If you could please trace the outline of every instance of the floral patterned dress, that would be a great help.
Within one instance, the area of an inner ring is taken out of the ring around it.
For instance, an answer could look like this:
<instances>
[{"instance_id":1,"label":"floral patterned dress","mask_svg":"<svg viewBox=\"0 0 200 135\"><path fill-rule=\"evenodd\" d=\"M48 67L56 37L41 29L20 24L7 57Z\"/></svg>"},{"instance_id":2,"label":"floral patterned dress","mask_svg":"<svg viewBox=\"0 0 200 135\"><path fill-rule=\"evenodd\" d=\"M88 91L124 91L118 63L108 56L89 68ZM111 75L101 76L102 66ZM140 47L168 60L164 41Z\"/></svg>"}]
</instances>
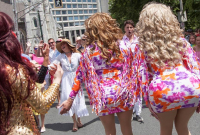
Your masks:
<instances>
[{"instance_id":1,"label":"floral patterned dress","mask_svg":"<svg viewBox=\"0 0 200 135\"><path fill-rule=\"evenodd\" d=\"M148 82L148 76L150 81L151 80L148 85L144 83L146 85L143 85L144 98L151 111L155 114L156 113L158 113L170 111L183 108L193 107L197 107L200 103L200 72L199 68L200 66L198 62L197 63L197 58L192 48L191 48L189 43L184 39L183 38L183 42L184 42L187 49L187 50L184 56L185 59L183 60L178 64L174 67L162 69L157 67L156 65L150 64L146 64L149 65L145 67L145 59L143 59L140 63L141 67L141 71L146 70L148 70L144 68L148 68L149 74L144 74L144 72L141 72L140 77L140 82Z\"/></svg>"},{"instance_id":2,"label":"floral patterned dress","mask_svg":"<svg viewBox=\"0 0 200 135\"><path fill-rule=\"evenodd\" d=\"M132 75L137 71L131 69L133 61L132 60L133 55L131 54L131 50L123 44L119 45L121 51L120 60L113 56L110 61L110 65L106 64L106 61L100 55L101 51L97 45L92 45L88 46L84 52L80 61L80 65L77 70L76 75L70 96L73 99L81 88L80 85L83 82L85 82L87 91L90 101L90 103L93 109L98 116L102 116L125 111L132 109L134 104L137 97L137 89L135 85L137 80L137 75ZM90 48L95 46L95 50L91 53Z\"/></svg>"}]
</instances>

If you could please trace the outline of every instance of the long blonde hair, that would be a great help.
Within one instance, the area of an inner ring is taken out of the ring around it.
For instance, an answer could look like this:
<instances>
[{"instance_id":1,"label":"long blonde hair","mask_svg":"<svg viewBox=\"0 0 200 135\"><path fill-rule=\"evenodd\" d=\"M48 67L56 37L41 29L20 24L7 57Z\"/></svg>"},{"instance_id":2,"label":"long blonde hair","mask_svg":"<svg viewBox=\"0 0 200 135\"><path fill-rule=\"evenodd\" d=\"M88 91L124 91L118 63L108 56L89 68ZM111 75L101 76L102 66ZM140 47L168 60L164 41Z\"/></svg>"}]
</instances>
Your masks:
<instances>
[{"instance_id":1,"label":"long blonde hair","mask_svg":"<svg viewBox=\"0 0 200 135\"><path fill-rule=\"evenodd\" d=\"M147 61L152 64L154 64L159 67L170 67L174 66L181 61L186 50L186 48L184 48L184 44L180 37L181 37L182 31L180 27L179 23L176 17L172 12L169 7L163 4L157 3L153 2L155 3L149 3L144 6L143 9L140 14L139 21L136 26L136 34L139 38L140 45L140 49L145 53L147 57Z\"/></svg>"},{"instance_id":2,"label":"long blonde hair","mask_svg":"<svg viewBox=\"0 0 200 135\"><path fill-rule=\"evenodd\" d=\"M109 14L105 13L96 13L86 20L85 23L86 30L85 34L87 37L87 44L85 45L93 45L93 47L90 52L94 51L95 47L95 43L100 49L101 51L101 55L105 60L106 58L106 63L109 64L110 59L111 61L112 56L114 56L118 59L121 53L120 50L119 45L117 42L117 41L122 39L123 35L123 34L122 30L117 26L119 26L115 19L112 18Z\"/></svg>"}]
</instances>

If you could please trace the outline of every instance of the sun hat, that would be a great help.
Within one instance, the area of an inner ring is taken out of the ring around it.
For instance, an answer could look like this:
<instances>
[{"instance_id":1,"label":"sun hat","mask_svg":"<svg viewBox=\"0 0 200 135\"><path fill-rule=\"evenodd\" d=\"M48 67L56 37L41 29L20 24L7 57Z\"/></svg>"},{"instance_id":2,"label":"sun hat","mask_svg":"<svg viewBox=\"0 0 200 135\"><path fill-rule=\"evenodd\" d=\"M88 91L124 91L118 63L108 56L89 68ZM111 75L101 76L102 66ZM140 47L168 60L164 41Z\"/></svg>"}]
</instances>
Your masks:
<instances>
[{"instance_id":1,"label":"sun hat","mask_svg":"<svg viewBox=\"0 0 200 135\"><path fill-rule=\"evenodd\" d=\"M76 39L76 41L81 40L81 37L79 35Z\"/></svg>"},{"instance_id":2,"label":"sun hat","mask_svg":"<svg viewBox=\"0 0 200 135\"><path fill-rule=\"evenodd\" d=\"M58 43L62 41L62 38L58 38L56 41L56 43Z\"/></svg>"},{"instance_id":3,"label":"sun hat","mask_svg":"<svg viewBox=\"0 0 200 135\"><path fill-rule=\"evenodd\" d=\"M69 46L74 48L75 46L70 43L72 42L68 39L62 39L62 41L60 43L56 44L57 51L58 50L61 54L63 52L61 48L62 43L67 43Z\"/></svg>"}]
</instances>

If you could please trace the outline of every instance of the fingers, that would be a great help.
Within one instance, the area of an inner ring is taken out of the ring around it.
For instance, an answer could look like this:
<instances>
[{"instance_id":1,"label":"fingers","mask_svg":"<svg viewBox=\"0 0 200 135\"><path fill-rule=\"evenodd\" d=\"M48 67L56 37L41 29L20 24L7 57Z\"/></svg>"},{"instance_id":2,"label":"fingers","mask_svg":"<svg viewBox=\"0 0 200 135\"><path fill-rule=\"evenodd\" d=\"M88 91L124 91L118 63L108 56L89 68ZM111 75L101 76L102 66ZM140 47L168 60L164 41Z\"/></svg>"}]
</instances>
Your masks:
<instances>
[{"instance_id":1,"label":"fingers","mask_svg":"<svg viewBox=\"0 0 200 135\"><path fill-rule=\"evenodd\" d=\"M59 108L63 107L63 103L57 107L58 108Z\"/></svg>"}]
</instances>

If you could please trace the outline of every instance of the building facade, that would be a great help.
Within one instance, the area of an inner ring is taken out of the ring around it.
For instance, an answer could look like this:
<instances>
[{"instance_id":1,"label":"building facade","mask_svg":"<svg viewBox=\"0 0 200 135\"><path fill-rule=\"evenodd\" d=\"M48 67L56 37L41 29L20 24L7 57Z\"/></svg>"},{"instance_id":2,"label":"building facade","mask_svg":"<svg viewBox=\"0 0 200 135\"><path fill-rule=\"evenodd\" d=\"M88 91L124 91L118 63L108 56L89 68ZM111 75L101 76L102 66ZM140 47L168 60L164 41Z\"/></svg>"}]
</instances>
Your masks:
<instances>
[{"instance_id":1,"label":"building facade","mask_svg":"<svg viewBox=\"0 0 200 135\"><path fill-rule=\"evenodd\" d=\"M61 32L58 32L58 36L61 37L66 38L71 40L72 44L75 44L76 37L80 36L85 33L84 21L88 18L93 14L98 12L102 12L102 9L101 4L102 6L101 0L62 0L62 8L55 8L56 0L49 0L49 2L53 16L57 23L60 27L62 29ZM107 1L109 0L104 0Z\"/></svg>"}]
</instances>

